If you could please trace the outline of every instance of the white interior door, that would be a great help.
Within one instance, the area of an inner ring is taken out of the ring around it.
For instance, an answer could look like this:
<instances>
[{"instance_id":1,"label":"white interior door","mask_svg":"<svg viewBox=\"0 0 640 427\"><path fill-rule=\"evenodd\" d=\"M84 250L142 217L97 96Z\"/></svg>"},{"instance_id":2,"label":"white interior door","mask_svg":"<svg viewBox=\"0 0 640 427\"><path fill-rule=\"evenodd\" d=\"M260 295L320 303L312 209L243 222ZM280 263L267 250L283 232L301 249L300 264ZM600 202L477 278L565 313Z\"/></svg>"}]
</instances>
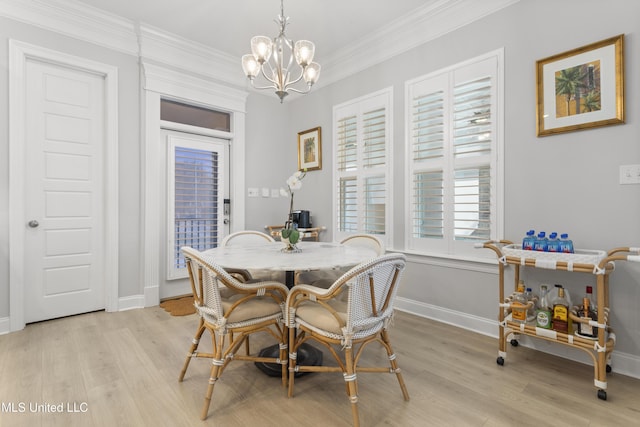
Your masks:
<instances>
[{"instance_id":1,"label":"white interior door","mask_svg":"<svg viewBox=\"0 0 640 427\"><path fill-rule=\"evenodd\" d=\"M35 60L28 60L26 66L25 121L26 152L24 175L26 226L24 264L24 299L26 323L97 310L105 308L104 240L105 218L104 212L105 86L104 76Z\"/></svg>"}]
</instances>

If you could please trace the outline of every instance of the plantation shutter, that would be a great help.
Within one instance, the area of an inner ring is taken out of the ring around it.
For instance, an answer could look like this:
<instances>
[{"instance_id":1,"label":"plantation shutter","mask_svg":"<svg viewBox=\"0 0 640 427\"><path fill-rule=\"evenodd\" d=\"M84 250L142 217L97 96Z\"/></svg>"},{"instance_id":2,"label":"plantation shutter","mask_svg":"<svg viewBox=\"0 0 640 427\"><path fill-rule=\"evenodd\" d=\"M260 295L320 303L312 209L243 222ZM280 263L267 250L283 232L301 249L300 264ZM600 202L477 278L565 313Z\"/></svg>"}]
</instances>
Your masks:
<instances>
[{"instance_id":1,"label":"plantation shutter","mask_svg":"<svg viewBox=\"0 0 640 427\"><path fill-rule=\"evenodd\" d=\"M416 238L439 239L444 238L444 175L442 162L444 157L445 117L444 90L438 90L417 95L412 101L411 150L414 167L412 187L412 236Z\"/></svg>"},{"instance_id":2,"label":"plantation shutter","mask_svg":"<svg viewBox=\"0 0 640 427\"><path fill-rule=\"evenodd\" d=\"M390 98L391 91L385 90L371 96L365 97L334 108L334 121L336 148L335 153L335 185L336 239L340 240L350 234L360 233L375 234L387 237L389 228L389 184L391 153L389 142Z\"/></svg>"},{"instance_id":3,"label":"plantation shutter","mask_svg":"<svg viewBox=\"0 0 640 427\"><path fill-rule=\"evenodd\" d=\"M473 242L494 239L496 220L495 193L497 154L495 133L496 129L496 97L497 57L488 57L421 78L407 83L408 119L409 180L407 184L411 196L409 201L410 213L408 228L409 248L450 254L467 253Z\"/></svg>"},{"instance_id":4,"label":"plantation shutter","mask_svg":"<svg viewBox=\"0 0 640 427\"><path fill-rule=\"evenodd\" d=\"M492 146L492 86L491 77L484 77L456 84L453 90L453 154L456 167L454 174L454 214L454 240L473 240L484 241L490 239L490 218L491 214L490 197L490 181L491 171L490 166ZM471 160L477 166L470 168L465 166L461 159Z\"/></svg>"}]
</instances>

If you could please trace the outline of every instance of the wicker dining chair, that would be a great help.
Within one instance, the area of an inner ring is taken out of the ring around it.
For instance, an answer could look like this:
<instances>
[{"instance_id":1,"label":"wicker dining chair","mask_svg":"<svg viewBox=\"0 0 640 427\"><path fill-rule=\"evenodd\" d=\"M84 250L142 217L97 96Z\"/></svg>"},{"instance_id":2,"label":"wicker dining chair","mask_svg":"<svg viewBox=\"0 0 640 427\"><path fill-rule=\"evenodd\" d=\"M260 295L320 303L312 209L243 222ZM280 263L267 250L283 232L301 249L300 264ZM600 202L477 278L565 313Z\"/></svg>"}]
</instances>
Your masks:
<instances>
[{"instance_id":1,"label":"wicker dining chair","mask_svg":"<svg viewBox=\"0 0 640 427\"><path fill-rule=\"evenodd\" d=\"M181 250L186 260L196 307L199 317L199 324L178 380L183 380L192 358L207 358L212 360L211 373L200 419L206 419L208 413L214 386L229 363L234 360L280 364L282 368L282 385L286 387L287 369L287 328L283 321L283 310L288 290L283 284L272 281L252 283L243 283L233 277L205 254L189 247L183 247ZM267 333L276 340L280 348L279 357L260 357L257 352L251 353L249 346L249 336L256 333ZM209 331L212 341L212 353L197 353L199 342L205 330ZM236 354L244 343L245 354Z\"/></svg>"},{"instance_id":2,"label":"wicker dining chair","mask_svg":"<svg viewBox=\"0 0 640 427\"><path fill-rule=\"evenodd\" d=\"M220 244L221 247L230 246L243 246L276 242L273 237L263 232L252 230L242 230L230 234L223 238ZM225 270L229 272L235 277L242 281L249 283L252 282L274 280L283 283L285 282L284 272L275 272L263 270L235 269L227 269Z\"/></svg>"},{"instance_id":3,"label":"wicker dining chair","mask_svg":"<svg viewBox=\"0 0 640 427\"><path fill-rule=\"evenodd\" d=\"M388 327L393 315L396 293L406 262L406 257L402 254L387 254L363 263L351 269L337 280L327 290L309 285L298 285L291 289L288 296L285 315L289 329L289 397L293 396L295 374L301 372L339 372L343 374L349 399L351 403L353 422L354 426L359 426L357 373L387 373L396 374L404 399L409 401L409 395L390 342ZM297 364L297 349L311 339L327 348L332 356L336 359L338 366L307 366L303 364ZM373 342L379 343L386 350L389 364L385 366L371 366L366 362L360 367L361 357L365 348ZM343 290L349 294L346 301L339 297Z\"/></svg>"},{"instance_id":4,"label":"wicker dining chair","mask_svg":"<svg viewBox=\"0 0 640 427\"><path fill-rule=\"evenodd\" d=\"M317 287L328 288L336 280L349 269L335 269L333 270L314 270L301 272L296 275L296 284L310 284ZM384 243L379 238L374 235L368 234L354 234L343 239L340 243L348 246L368 248L373 249L378 257L382 255L386 252Z\"/></svg>"}]
</instances>

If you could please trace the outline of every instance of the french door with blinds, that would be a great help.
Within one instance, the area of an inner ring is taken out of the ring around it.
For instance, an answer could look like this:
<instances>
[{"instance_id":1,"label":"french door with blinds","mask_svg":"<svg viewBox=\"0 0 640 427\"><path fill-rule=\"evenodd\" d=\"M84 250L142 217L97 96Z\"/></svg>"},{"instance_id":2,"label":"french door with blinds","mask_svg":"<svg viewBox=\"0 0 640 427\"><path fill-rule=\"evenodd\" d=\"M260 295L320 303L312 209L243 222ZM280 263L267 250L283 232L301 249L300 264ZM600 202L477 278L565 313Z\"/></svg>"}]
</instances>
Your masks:
<instances>
[{"instance_id":1,"label":"french door with blinds","mask_svg":"<svg viewBox=\"0 0 640 427\"><path fill-rule=\"evenodd\" d=\"M391 203L390 181L392 161L391 140L391 103L392 93L391 89L387 89L334 107L334 141L336 141L334 165L334 222L337 240L356 233L375 234L388 244L390 239Z\"/></svg>"},{"instance_id":2,"label":"french door with blinds","mask_svg":"<svg viewBox=\"0 0 640 427\"><path fill-rule=\"evenodd\" d=\"M501 86L499 68L500 55L493 54L412 81L407 83L408 118L407 123L409 170L407 183L409 214L407 219L409 249L452 255L474 254L474 243L495 239L500 228L499 220L500 168L498 164L501 135L497 132L501 118L498 93Z\"/></svg>"},{"instance_id":3,"label":"french door with blinds","mask_svg":"<svg viewBox=\"0 0 640 427\"><path fill-rule=\"evenodd\" d=\"M224 209L225 153L226 141L210 137L188 134L170 133L166 135L168 148L167 155L168 162L167 175L167 280L187 277L185 260L179 250L184 246L189 246L202 251L215 247L224 235Z\"/></svg>"}]
</instances>

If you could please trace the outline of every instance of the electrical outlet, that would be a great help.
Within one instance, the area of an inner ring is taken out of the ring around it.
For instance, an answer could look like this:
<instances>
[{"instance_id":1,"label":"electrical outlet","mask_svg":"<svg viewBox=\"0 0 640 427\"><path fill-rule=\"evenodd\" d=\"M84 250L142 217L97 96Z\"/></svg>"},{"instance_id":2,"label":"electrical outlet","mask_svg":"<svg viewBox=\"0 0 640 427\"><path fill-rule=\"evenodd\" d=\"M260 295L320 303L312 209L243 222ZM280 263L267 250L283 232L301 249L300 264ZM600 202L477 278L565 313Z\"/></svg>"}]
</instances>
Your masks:
<instances>
[{"instance_id":1,"label":"electrical outlet","mask_svg":"<svg viewBox=\"0 0 640 427\"><path fill-rule=\"evenodd\" d=\"M620 172L619 178L620 184L640 184L640 165L621 165L619 174Z\"/></svg>"}]
</instances>

